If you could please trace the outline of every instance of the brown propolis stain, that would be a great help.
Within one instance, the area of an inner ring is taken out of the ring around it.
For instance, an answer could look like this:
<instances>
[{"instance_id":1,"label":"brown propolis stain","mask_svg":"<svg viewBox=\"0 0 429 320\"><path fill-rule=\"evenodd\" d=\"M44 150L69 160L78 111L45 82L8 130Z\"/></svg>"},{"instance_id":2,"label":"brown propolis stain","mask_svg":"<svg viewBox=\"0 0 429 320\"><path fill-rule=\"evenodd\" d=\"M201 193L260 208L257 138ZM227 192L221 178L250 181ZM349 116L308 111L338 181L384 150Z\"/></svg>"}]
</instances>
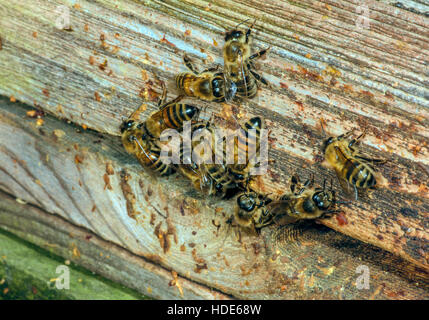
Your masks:
<instances>
[{"instance_id":1,"label":"brown propolis stain","mask_svg":"<svg viewBox=\"0 0 429 320\"><path fill-rule=\"evenodd\" d=\"M134 209L134 206L136 202L136 198L132 191L132 190L128 182L131 178L131 176L125 171L127 170L122 170L120 173L120 186L126 201L126 205L128 216L134 219L135 219L136 213Z\"/></svg>"},{"instance_id":2,"label":"brown propolis stain","mask_svg":"<svg viewBox=\"0 0 429 320\"><path fill-rule=\"evenodd\" d=\"M158 223L154 230L154 233L158 239L160 243L161 248L163 249L164 253L168 253L168 252L171 247L171 242L169 236L173 236L174 241L177 245L178 241L176 231L175 227L174 227L169 219L167 219L167 230L165 231L161 229L162 223L162 221Z\"/></svg>"},{"instance_id":3,"label":"brown propolis stain","mask_svg":"<svg viewBox=\"0 0 429 320\"><path fill-rule=\"evenodd\" d=\"M207 269L208 269L207 264L205 260L206 259L201 258L197 256L196 248L195 247L192 251L192 256L195 262L196 262L196 266L194 270L194 272L199 273L201 273L202 270Z\"/></svg>"}]
</instances>

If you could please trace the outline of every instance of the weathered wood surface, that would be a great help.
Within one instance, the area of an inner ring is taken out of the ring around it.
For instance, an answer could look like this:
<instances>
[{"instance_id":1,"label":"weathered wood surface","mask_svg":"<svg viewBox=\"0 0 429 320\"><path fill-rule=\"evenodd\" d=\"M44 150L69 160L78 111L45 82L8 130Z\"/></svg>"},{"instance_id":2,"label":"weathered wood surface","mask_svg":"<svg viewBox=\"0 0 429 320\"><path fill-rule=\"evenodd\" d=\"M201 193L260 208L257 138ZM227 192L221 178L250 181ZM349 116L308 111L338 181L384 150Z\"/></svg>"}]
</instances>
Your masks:
<instances>
[{"instance_id":1,"label":"weathered wood surface","mask_svg":"<svg viewBox=\"0 0 429 320\"><path fill-rule=\"evenodd\" d=\"M297 172L304 176L314 171L319 182L325 177L333 177L333 173L319 164L320 141L324 138L319 125L321 117L326 123L326 130L335 135L355 127L369 132L363 145L371 154L391 160L380 171L388 179L388 185L344 208L348 224L340 226L335 218L322 223L343 233L390 251L428 271L428 159L427 155L428 119L428 72L427 68L428 46L428 29L427 6L413 2L406 2L407 10L392 6L389 2L367 2L370 10L370 30L358 30L354 24L360 15L355 12L359 1L303 1L299 2L215 1L124 1L119 5L114 1L80 2L76 6L74 1L22 1L0 3L2 49L0 53L0 93L40 107L55 115L89 127L97 131L117 135L120 121L143 102L138 93L156 76L168 83L171 98L174 94L173 74L184 70L181 60L184 53L207 63L221 63L222 26L232 26L245 19L257 18L254 46L260 48L271 46L270 54L261 64L261 72L273 83L273 89L262 88L258 98L238 107L240 119L262 114L272 129L271 157L277 161L259 186L263 192L278 192L286 189L291 172ZM59 14L54 11L60 3L70 7L71 32L54 28ZM208 110L220 113L229 108L211 103ZM164 188L163 179L152 178L155 188ZM155 108L155 103L149 100L147 114ZM75 223L84 223L86 218L68 219ZM63 204L64 212L71 206L70 202ZM112 231L107 238L118 240ZM209 104L192 101L201 107ZM100 66L107 59L107 66Z\"/></svg>"},{"instance_id":2,"label":"weathered wood surface","mask_svg":"<svg viewBox=\"0 0 429 320\"><path fill-rule=\"evenodd\" d=\"M82 130L46 115L43 127L37 127L36 120L25 116L28 109L17 103L5 103L3 98L0 121L0 187L8 194L20 196L17 201L2 192L0 200L0 227L129 287L159 298L211 298L218 299L232 297L246 298L363 299L405 299L428 298L428 274L422 269L394 255L347 237L321 226L316 230L309 230L299 243L285 244L274 241L272 235L273 229L264 229L260 237L242 234L241 244L225 222L232 210L233 202L205 199L192 190L183 180L175 177L161 179L142 171L138 163L124 152L117 137L102 136L95 132ZM367 265L370 271L370 290L360 290L356 288L358 265ZM175 271L178 275L178 282L183 291L183 297L177 286L170 286ZM60 131L65 134L58 138Z\"/></svg>"},{"instance_id":3,"label":"weathered wood surface","mask_svg":"<svg viewBox=\"0 0 429 320\"><path fill-rule=\"evenodd\" d=\"M34 206L17 203L15 199L1 192L0 199L0 227L51 252L59 255L77 264L85 267L105 277L153 298L162 299L228 299L228 296L205 287L176 275L160 266L133 254L123 248L102 239L89 230L76 227L59 217L46 212ZM70 288L74 289L70 296L77 298L83 298L80 291L75 287L81 287L79 273L71 271ZM91 282L86 280L87 290L86 300L97 298L95 290L92 297L88 296L92 289ZM55 275L55 268L50 264L46 268L45 277ZM100 299L119 299L121 296L114 296L113 291L111 296L101 296ZM27 263L29 268L38 269L33 263L29 259ZM14 257L5 254L5 259ZM179 286L173 285L174 280ZM124 296L124 300L131 297Z\"/></svg>"}]
</instances>

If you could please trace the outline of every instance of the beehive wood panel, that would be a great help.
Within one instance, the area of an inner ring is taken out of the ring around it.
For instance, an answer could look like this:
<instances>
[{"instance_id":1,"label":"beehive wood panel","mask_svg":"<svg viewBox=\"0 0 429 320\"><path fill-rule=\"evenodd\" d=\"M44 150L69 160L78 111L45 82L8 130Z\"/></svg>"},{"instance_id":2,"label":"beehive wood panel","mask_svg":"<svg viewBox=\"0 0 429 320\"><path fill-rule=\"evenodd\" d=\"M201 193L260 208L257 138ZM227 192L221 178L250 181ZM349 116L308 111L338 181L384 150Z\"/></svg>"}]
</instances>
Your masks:
<instances>
[{"instance_id":1,"label":"beehive wood panel","mask_svg":"<svg viewBox=\"0 0 429 320\"><path fill-rule=\"evenodd\" d=\"M185 70L181 60L185 52L200 66L222 63L221 52L223 26L231 27L246 19L257 19L254 35L254 49L272 47L265 60L260 61L260 71L272 84L271 88L262 88L257 98L234 107L243 120L255 115L263 116L271 130L270 157L276 161L260 182L260 191L278 193L287 189L290 175L296 172L305 177L314 171L318 184L325 178L335 178L333 172L321 165L320 143L326 137L319 126L322 120L328 133L336 135L354 128L367 131L362 148L374 156L390 160L379 170L387 181L386 185L356 202L343 206L345 220L334 217L321 223L341 233L391 252L423 270L428 270L428 245L427 222L428 217L427 106L428 19L425 14L427 7L412 2L396 7L387 2L369 2L370 22L369 29L356 27L358 1L320 1L285 2L229 1L124 1L119 4L115 1L22 1L18 3L1 3L0 33L2 48L0 52L0 93L105 135L109 135L118 157L127 164L114 169L113 183L109 196L104 191L95 202L87 195L101 182L104 189L105 165L92 153L80 164L80 158L60 161L54 169L37 171L32 180L24 174L18 186L10 182L8 162L12 156L3 151L4 171L1 182L4 190L37 205L49 212L61 213L72 223L89 228L101 236L139 254L138 244L130 245L122 239L137 228L124 199L148 211L148 202L140 190L139 179L144 187L151 185L150 197L162 193L174 183L179 184L177 198L185 201L186 214L211 215L200 196L178 178L161 179L141 170L133 159L126 155L119 145L119 123L141 104L148 106L143 118L156 108L156 94L145 96L144 91L161 92L154 77L167 82L170 98L175 97L173 75ZM172 204L167 197L153 201L162 215L170 217L158 229L157 236L153 232L133 237L151 244L152 254L159 251L159 236L181 223L185 225L178 234L195 231L195 243L202 248L185 248L190 262L187 266L192 278L204 276L194 272L195 264L205 259L198 255L211 253L197 236L206 225L192 225L182 215L179 202ZM79 182L72 190L71 182L78 174L73 167L77 162L88 170L87 186L81 195L59 201L46 196L37 185L58 181L47 194L53 194L60 186L69 193L79 190ZM218 285L209 277L210 269L198 270L206 277L201 281L229 294L244 297L267 297L256 279L249 290L225 287L218 278ZM87 216L94 202L106 203L121 198L123 206L113 211L105 211L89 225ZM1 139L14 147L15 161L22 160L18 141L25 138L21 133L11 136L6 126ZM210 104L192 100L194 104L218 114L218 125L222 126L222 115L231 110L228 105ZM70 29L57 29L60 5L66 5L70 14ZM109 231L101 226L119 220L124 227ZM132 194L127 194L128 187L120 182L130 173ZM173 241L170 250L180 250L182 243ZM81 149L71 144L69 148L78 156ZM222 205L225 215L231 214L231 207ZM231 255L240 263L240 254L232 250ZM214 209L218 200L210 198L209 202ZM220 237L212 246L222 247ZM100 180L88 178L101 173ZM105 160L116 156L106 152ZM47 171L60 171L65 177ZM276 292L276 297L289 294ZM224 218L214 213L220 222ZM146 212L146 223L151 218ZM89 209L82 209L83 202ZM262 239L250 238L250 242Z\"/></svg>"}]
</instances>

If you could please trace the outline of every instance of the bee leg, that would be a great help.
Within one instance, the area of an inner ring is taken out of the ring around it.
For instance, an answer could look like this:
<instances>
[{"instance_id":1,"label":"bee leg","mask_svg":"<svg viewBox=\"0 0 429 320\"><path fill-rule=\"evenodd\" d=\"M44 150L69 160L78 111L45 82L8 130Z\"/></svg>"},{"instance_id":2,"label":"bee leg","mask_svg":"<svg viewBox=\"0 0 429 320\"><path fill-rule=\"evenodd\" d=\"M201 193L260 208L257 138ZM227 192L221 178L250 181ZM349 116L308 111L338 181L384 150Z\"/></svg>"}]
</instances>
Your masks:
<instances>
[{"instance_id":1,"label":"bee leg","mask_svg":"<svg viewBox=\"0 0 429 320\"><path fill-rule=\"evenodd\" d=\"M267 53L270 49L270 47L267 48L259 51L260 52L255 53L248 58L249 61L251 61L255 59L259 58Z\"/></svg>"},{"instance_id":2,"label":"bee leg","mask_svg":"<svg viewBox=\"0 0 429 320\"><path fill-rule=\"evenodd\" d=\"M355 157L361 160L372 163L376 163L381 164L387 162L387 160L385 159L372 159L357 155L355 155Z\"/></svg>"},{"instance_id":3,"label":"bee leg","mask_svg":"<svg viewBox=\"0 0 429 320\"><path fill-rule=\"evenodd\" d=\"M297 175L293 175L291 178L291 183L290 188L292 193L294 193L296 189L299 182L299 177Z\"/></svg>"},{"instance_id":4,"label":"bee leg","mask_svg":"<svg viewBox=\"0 0 429 320\"><path fill-rule=\"evenodd\" d=\"M256 22L256 19L255 19L251 26L249 28L246 33L246 45L249 41L249 39L251 32L251 31L253 27Z\"/></svg>"},{"instance_id":5,"label":"bee leg","mask_svg":"<svg viewBox=\"0 0 429 320\"><path fill-rule=\"evenodd\" d=\"M199 74L194 67L189 57L185 54L183 58L185 66L193 73L196 75L198 75Z\"/></svg>"},{"instance_id":6,"label":"bee leg","mask_svg":"<svg viewBox=\"0 0 429 320\"><path fill-rule=\"evenodd\" d=\"M356 186L354 185L353 185L355 193L355 199L357 202L358 198L358 191Z\"/></svg>"},{"instance_id":7,"label":"bee leg","mask_svg":"<svg viewBox=\"0 0 429 320\"><path fill-rule=\"evenodd\" d=\"M184 95L180 95L178 96L174 99L170 101L165 103L159 107L160 110L164 109L166 106L178 103L180 101L184 98Z\"/></svg>"},{"instance_id":8,"label":"bee leg","mask_svg":"<svg viewBox=\"0 0 429 320\"><path fill-rule=\"evenodd\" d=\"M342 140L347 138L352 135L354 130L352 130L344 134L338 136L337 139L338 140Z\"/></svg>"},{"instance_id":9,"label":"bee leg","mask_svg":"<svg viewBox=\"0 0 429 320\"><path fill-rule=\"evenodd\" d=\"M264 84L264 85L269 86L269 84L267 80L260 75L249 68L249 70L251 73L255 78L257 80Z\"/></svg>"},{"instance_id":10,"label":"bee leg","mask_svg":"<svg viewBox=\"0 0 429 320\"><path fill-rule=\"evenodd\" d=\"M200 73L209 72L214 72L219 70L221 66L218 64L214 67L212 67L204 70Z\"/></svg>"},{"instance_id":11,"label":"bee leg","mask_svg":"<svg viewBox=\"0 0 429 320\"><path fill-rule=\"evenodd\" d=\"M162 107L165 103L167 94L167 90L164 82L162 80L161 83L160 81L161 85L163 91L161 97L158 102L158 108L162 109L161 108L161 105Z\"/></svg>"},{"instance_id":12,"label":"bee leg","mask_svg":"<svg viewBox=\"0 0 429 320\"><path fill-rule=\"evenodd\" d=\"M352 149L353 152L355 150L352 148L354 145L358 145L360 144L360 140L366 135L366 131L363 132L363 133L356 138L351 140L349 144L349 148Z\"/></svg>"},{"instance_id":13,"label":"bee leg","mask_svg":"<svg viewBox=\"0 0 429 320\"><path fill-rule=\"evenodd\" d=\"M311 174L310 179L307 180L304 184L304 188L310 187L311 188L313 186L314 182L314 174Z\"/></svg>"}]
</instances>

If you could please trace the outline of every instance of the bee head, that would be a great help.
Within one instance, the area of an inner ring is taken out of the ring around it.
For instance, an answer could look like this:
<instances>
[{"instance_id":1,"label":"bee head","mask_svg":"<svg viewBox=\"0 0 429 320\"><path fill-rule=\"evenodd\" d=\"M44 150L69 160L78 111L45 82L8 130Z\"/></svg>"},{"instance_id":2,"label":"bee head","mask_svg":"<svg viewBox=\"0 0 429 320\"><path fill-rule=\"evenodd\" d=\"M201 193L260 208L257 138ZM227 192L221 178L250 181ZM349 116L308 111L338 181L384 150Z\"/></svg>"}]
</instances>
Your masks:
<instances>
[{"instance_id":1,"label":"bee head","mask_svg":"<svg viewBox=\"0 0 429 320\"><path fill-rule=\"evenodd\" d=\"M332 191L327 191L318 189L320 191L316 191L313 195L312 199L317 208L323 211L324 211L328 210L331 205L333 204L334 200L334 195Z\"/></svg>"},{"instance_id":2,"label":"bee head","mask_svg":"<svg viewBox=\"0 0 429 320\"><path fill-rule=\"evenodd\" d=\"M126 121L125 121L121 124L120 129L121 134L125 133L124 132L129 130L133 128L135 121L133 120L128 120Z\"/></svg>"},{"instance_id":3,"label":"bee head","mask_svg":"<svg viewBox=\"0 0 429 320\"><path fill-rule=\"evenodd\" d=\"M244 36L244 33L240 30L232 30L225 33L225 42L232 40L233 41L239 41L242 36Z\"/></svg>"},{"instance_id":4,"label":"bee head","mask_svg":"<svg viewBox=\"0 0 429 320\"><path fill-rule=\"evenodd\" d=\"M241 209L247 212L251 212L255 209L256 205L256 199L253 193L247 193L240 195L237 199L237 203L240 209Z\"/></svg>"}]
</instances>

